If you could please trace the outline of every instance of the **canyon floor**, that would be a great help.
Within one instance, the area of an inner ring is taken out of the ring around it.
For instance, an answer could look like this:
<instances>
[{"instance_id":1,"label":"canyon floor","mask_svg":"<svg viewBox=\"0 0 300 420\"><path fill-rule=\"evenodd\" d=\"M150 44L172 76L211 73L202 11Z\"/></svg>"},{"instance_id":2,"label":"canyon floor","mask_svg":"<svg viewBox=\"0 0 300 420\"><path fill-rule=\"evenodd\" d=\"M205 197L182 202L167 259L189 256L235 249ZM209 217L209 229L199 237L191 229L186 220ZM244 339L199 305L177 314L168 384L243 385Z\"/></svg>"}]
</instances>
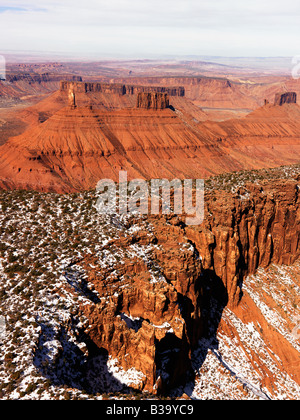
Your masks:
<instances>
[{"instance_id":1,"label":"canyon floor","mask_svg":"<svg viewBox=\"0 0 300 420\"><path fill-rule=\"evenodd\" d=\"M287 73L253 69L199 62L153 62L146 61L134 62L9 64L6 81L0 83L0 399L84 399L300 400L300 210L300 133L299 80L292 79ZM120 169L127 171L128 179L175 178L205 178L204 222L198 226L189 226L184 215L98 214L96 185L100 178L110 178L117 182Z\"/></svg>"}]
</instances>

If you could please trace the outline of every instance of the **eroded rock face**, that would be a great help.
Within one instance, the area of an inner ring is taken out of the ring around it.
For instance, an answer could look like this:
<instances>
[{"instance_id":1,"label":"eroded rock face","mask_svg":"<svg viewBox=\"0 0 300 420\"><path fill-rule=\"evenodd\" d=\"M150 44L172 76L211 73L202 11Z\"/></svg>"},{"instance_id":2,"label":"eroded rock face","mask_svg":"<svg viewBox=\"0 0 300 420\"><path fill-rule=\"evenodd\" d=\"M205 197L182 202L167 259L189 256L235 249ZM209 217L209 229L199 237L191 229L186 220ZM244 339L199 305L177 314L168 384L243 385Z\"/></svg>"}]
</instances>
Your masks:
<instances>
[{"instance_id":1,"label":"eroded rock face","mask_svg":"<svg viewBox=\"0 0 300 420\"><path fill-rule=\"evenodd\" d=\"M274 105L278 105L281 106L286 103L289 104L289 103L296 104L297 102L297 94L294 92L286 92L288 93L281 94L279 93L275 95L275 101Z\"/></svg>"},{"instance_id":2,"label":"eroded rock face","mask_svg":"<svg viewBox=\"0 0 300 420\"><path fill-rule=\"evenodd\" d=\"M219 191L217 199L214 192L207 194L205 223L197 227L186 226L183 219L172 216L154 216L147 219L148 227L144 225L134 233L122 236L105 245L103 252L114 249L124 255L117 264L105 265L105 258L90 256L84 260L84 268L89 274L89 281L98 293L99 301L81 309L90 322L85 332L98 347L106 349L110 357L117 360L118 365L126 371L133 368L139 372L139 380L133 387L153 393L164 392L187 379L191 369L191 352L197 345L199 339L216 333L224 306L229 305L234 310L242 299L242 284L247 275L255 272L258 267L267 267L270 263L291 264L299 257L300 222L299 211L299 189L297 181L279 181L270 183L250 184L234 193ZM129 257L132 250L138 250L134 257Z\"/></svg>"},{"instance_id":3,"label":"eroded rock face","mask_svg":"<svg viewBox=\"0 0 300 420\"><path fill-rule=\"evenodd\" d=\"M77 93L99 92L112 94L127 95L136 95L140 93L146 93L150 92L155 93L166 93L170 96L177 97L175 96L184 97L185 95L185 91L184 87L180 86L170 86L166 87L160 86L149 86L131 85L119 83L110 83L82 82L64 81L60 81L60 92L68 92L71 86Z\"/></svg>"},{"instance_id":4,"label":"eroded rock face","mask_svg":"<svg viewBox=\"0 0 300 420\"><path fill-rule=\"evenodd\" d=\"M145 258L123 259L122 264L117 264L112 274L110 270L91 270L90 280L101 297L98 304L82 308L90 323L87 334L99 348L105 348L113 359L117 359L120 366L126 371L133 367L143 375L142 380L135 386L139 389L148 391L152 393L165 392L168 388L185 381L191 368L190 359L191 346L189 329L192 317L200 325L200 313L191 315L192 300L196 303L198 292L193 289L201 273L201 267L194 249L185 239L179 247L176 229L173 233L167 230L162 234L149 234L144 231L133 237L124 237L109 245L127 249L138 244L145 253ZM90 263L95 267L98 262L91 257L84 262L87 271ZM166 234L169 241L163 246Z\"/></svg>"},{"instance_id":5,"label":"eroded rock face","mask_svg":"<svg viewBox=\"0 0 300 420\"><path fill-rule=\"evenodd\" d=\"M138 93L137 99L137 103L136 107L139 108L147 109L160 110L164 109L169 108L169 99L167 94L165 93L144 92L142 93Z\"/></svg>"},{"instance_id":6,"label":"eroded rock face","mask_svg":"<svg viewBox=\"0 0 300 420\"><path fill-rule=\"evenodd\" d=\"M122 84L99 83L87 82L76 82L76 83L68 81L60 81L60 91L62 92L64 91L69 92L70 87L76 92L80 93L95 92L114 93L122 95L126 94L126 87Z\"/></svg>"},{"instance_id":7,"label":"eroded rock face","mask_svg":"<svg viewBox=\"0 0 300 420\"><path fill-rule=\"evenodd\" d=\"M242 282L246 275L253 273L259 267L266 267L272 262L278 264L292 264L299 255L299 239L300 227L299 204L299 188L295 181L279 181L278 184L248 184L247 189L241 188L234 196L224 192L219 192L219 197L215 200L210 200L208 206L212 215L207 223L195 228L186 228L186 236L194 242L199 253L202 257L202 264L204 269L213 270L222 281L227 290L229 305L234 306L239 302Z\"/></svg>"},{"instance_id":8,"label":"eroded rock face","mask_svg":"<svg viewBox=\"0 0 300 420\"><path fill-rule=\"evenodd\" d=\"M11 83L15 83L21 81L25 81L31 83L53 82L60 82L61 80L61 75L52 74L46 73L39 74L35 73L15 73L11 72L6 74L6 81L10 82ZM68 80L70 80L70 83L75 82L81 82L82 80L82 76L68 75Z\"/></svg>"}]
</instances>

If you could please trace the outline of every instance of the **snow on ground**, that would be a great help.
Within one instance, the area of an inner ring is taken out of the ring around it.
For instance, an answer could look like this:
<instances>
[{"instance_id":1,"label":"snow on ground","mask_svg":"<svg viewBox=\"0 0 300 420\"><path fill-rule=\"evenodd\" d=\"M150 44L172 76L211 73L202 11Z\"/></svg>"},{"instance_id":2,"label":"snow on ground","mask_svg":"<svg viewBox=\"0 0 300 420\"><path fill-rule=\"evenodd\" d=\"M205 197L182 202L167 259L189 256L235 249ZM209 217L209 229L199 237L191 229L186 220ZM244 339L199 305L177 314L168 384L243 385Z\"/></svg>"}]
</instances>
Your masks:
<instances>
[{"instance_id":1,"label":"snow on ground","mask_svg":"<svg viewBox=\"0 0 300 420\"><path fill-rule=\"evenodd\" d=\"M141 258L151 268L154 281L163 281L159 267L152 265L149 256L152 246L135 244L129 246L125 249L107 246L111 240L119 237L120 233L130 235L138 233L143 225L143 220L139 219L139 226L127 223L130 216L106 215L99 215L95 208L96 197L92 191L79 194L62 195L20 191L11 192L0 192L0 200L2 207L0 214L0 313L1 320L0 357L0 399L32 399L101 398L103 393L112 392L128 393L128 384L141 380L141 373L133 370L125 372L104 354L97 355L91 359L87 357L87 349L82 333L87 320L78 316L78 306L96 302L100 299L92 284L87 284L87 273L80 263L83 256L89 254L95 256L99 264L114 276L116 263L121 263L124 258L128 259Z\"/></svg>"},{"instance_id":2,"label":"snow on ground","mask_svg":"<svg viewBox=\"0 0 300 420\"><path fill-rule=\"evenodd\" d=\"M118 360L116 359L112 359L110 356L107 363L108 371L108 372L112 374L119 382L128 386L137 385L141 383L142 383L145 378L145 375L141 372L137 370L134 368L130 368L129 370L125 371L118 365Z\"/></svg>"},{"instance_id":3,"label":"snow on ground","mask_svg":"<svg viewBox=\"0 0 300 420\"><path fill-rule=\"evenodd\" d=\"M224 308L222 315L222 321L216 337L204 338L199 341L199 348L193 352L193 364L196 374L195 383L189 383L183 391L195 399L223 399L244 400L248 399L271 400L300 400L300 387L284 369L282 363L274 348L270 347L264 338L262 328L258 322L243 323L241 319L228 308ZM253 300L265 318L269 326L282 335L299 353L298 363L300 364L300 353L299 340L292 333L294 323L299 323L299 306L294 302L299 296L300 261L290 267L272 265L268 270L259 269L257 274L249 276L244 282L243 289ZM268 294L274 301L274 307L270 308L264 301ZM268 376L274 380L268 383ZM223 324L227 328L222 328Z\"/></svg>"},{"instance_id":4,"label":"snow on ground","mask_svg":"<svg viewBox=\"0 0 300 420\"><path fill-rule=\"evenodd\" d=\"M123 258L142 258L150 271L153 282L165 280L160 269L149 257L154 246L134 244L123 249L113 249L107 246L110 240L119 236L120 232L129 234L138 233L140 228L133 225L127 233L126 217L99 216L93 206L96 199L91 192L74 195L43 194L13 191L0 193L1 210L0 215L0 317L1 323L0 350L0 399L101 399L104 393L126 392L126 386L132 381L142 381L141 373L136 371L124 372L104 353L87 360L86 347L81 332L87 320L78 316L78 305L99 299L95 291L86 286L86 272L78 262L86 254L96 255L100 265L114 273L115 261L122 262ZM203 399L300 399L299 385L280 367L280 361L262 338L261 326L253 322L245 323L232 311L225 307L222 314L222 321L228 328L218 330L217 335L201 339L192 359L195 375L194 381L176 391L178 397L184 392L192 398ZM295 332L299 321L299 280L300 266L296 264L292 267L271 266L268 270L261 270L244 281L243 290L254 302L267 322L299 352L299 338ZM265 373L260 369L263 364L275 379L273 389L263 380Z\"/></svg>"}]
</instances>

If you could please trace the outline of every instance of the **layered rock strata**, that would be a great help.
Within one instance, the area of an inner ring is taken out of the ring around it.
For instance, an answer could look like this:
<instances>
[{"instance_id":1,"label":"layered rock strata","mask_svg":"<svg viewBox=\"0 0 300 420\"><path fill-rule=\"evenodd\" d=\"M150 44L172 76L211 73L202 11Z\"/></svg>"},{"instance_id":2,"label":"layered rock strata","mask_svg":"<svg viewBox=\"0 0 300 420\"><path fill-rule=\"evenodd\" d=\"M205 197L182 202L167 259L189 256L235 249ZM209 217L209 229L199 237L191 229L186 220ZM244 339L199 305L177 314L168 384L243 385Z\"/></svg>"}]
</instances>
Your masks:
<instances>
[{"instance_id":1,"label":"layered rock strata","mask_svg":"<svg viewBox=\"0 0 300 420\"><path fill-rule=\"evenodd\" d=\"M137 103L136 107L139 108L145 109L162 110L168 108L169 108L169 99L167 94L165 93L156 93L150 92L152 93L139 93L137 96Z\"/></svg>"},{"instance_id":2,"label":"layered rock strata","mask_svg":"<svg viewBox=\"0 0 300 420\"><path fill-rule=\"evenodd\" d=\"M31 128L18 137L12 138L0 148L0 188L14 188L33 189L45 191L68 192L94 188L101 178L110 178L118 182L120 170L127 170L129 179L142 178L146 179L161 178L173 179L177 178L186 179L205 178L215 174L246 169L258 169L296 163L300 157L300 107L296 104L286 104L279 106L266 105L251 114L246 118L215 123L209 121L198 123L190 116L172 108L167 108L168 100L165 93L139 93L138 107L109 111L102 111L93 106L78 106L80 93L71 90L76 97L76 107L65 107L37 126Z\"/></svg>"},{"instance_id":3,"label":"layered rock strata","mask_svg":"<svg viewBox=\"0 0 300 420\"><path fill-rule=\"evenodd\" d=\"M68 92L71 87L76 92L83 93L94 92L98 92L115 94L124 95L136 95L140 93L145 93L149 92L158 93L166 93L170 96L174 96L185 97L185 89L180 86L161 87L163 86L147 86L131 85L119 83L108 83L86 82L60 81L60 92Z\"/></svg>"}]
</instances>

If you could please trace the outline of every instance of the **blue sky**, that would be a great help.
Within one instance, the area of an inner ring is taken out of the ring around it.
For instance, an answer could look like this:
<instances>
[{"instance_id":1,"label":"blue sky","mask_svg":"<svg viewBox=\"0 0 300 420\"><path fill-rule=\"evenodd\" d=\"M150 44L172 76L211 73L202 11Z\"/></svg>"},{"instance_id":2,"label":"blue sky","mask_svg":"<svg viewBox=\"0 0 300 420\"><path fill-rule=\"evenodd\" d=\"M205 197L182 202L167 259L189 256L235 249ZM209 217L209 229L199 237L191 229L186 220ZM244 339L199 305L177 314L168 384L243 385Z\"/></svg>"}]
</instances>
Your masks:
<instances>
[{"instance_id":1,"label":"blue sky","mask_svg":"<svg viewBox=\"0 0 300 420\"><path fill-rule=\"evenodd\" d=\"M21 52L32 51L61 54L66 53L72 55L110 56L147 57L166 55L208 55L231 56L292 56L300 54L300 0L150 0L61 0L42 0L38 2L33 0L0 0L0 54L9 50Z\"/></svg>"},{"instance_id":2,"label":"blue sky","mask_svg":"<svg viewBox=\"0 0 300 420\"><path fill-rule=\"evenodd\" d=\"M0 6L0 13L3 13L7 11L11 11L15 12L22 11L26 11L26 9L21 7L16 7L4 6Z\"/></svg>"}]
</instances>

